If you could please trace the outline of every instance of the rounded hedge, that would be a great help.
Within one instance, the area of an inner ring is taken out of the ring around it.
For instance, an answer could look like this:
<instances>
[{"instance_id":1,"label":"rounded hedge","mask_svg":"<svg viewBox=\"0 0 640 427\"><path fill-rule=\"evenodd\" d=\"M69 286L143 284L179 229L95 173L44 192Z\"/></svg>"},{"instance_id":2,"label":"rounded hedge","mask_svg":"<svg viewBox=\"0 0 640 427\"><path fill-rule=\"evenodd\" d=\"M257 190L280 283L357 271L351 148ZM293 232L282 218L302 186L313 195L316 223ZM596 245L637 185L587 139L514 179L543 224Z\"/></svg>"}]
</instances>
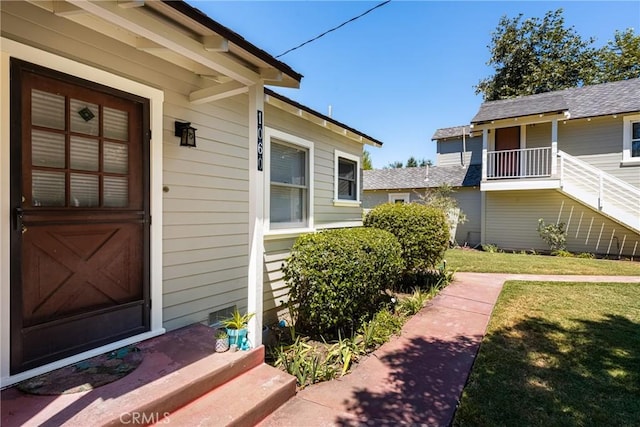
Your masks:
<instances>
[{"instance_id":1,"label":"rounded hedge","mask_svg":"<svg viewBox=\"0 0 640 427\"><path fill-rule=\"evenodd\" d=\"M295 243L288 259L283 267L284 278L290 288L289 297L289 305L296 328L315 337L334 338L340 331L348 333L370 319L385 303L385 290L393 285L402 273L404 266L398 241L391 233L381 230L369 228L352 228L350 229L335 229L300 236Z\"/></svg>"},{"instance_id":2,"label":"rounded hedge","mask_svg":"<svg viewBox=\"0 0 640 427\"><path fill-rule=\"evenodd\" d=\"M449 243L449 227L447 219L442 210L437 208L415 203L402 204L396 203L386 203L376 207L367 214L364 221L365 226L389 231L397 238L402 248L402 255L406 264L406 272L412 272L418 270L425 270L435 267L443 258Z\"/></svg>"}]
</instances>

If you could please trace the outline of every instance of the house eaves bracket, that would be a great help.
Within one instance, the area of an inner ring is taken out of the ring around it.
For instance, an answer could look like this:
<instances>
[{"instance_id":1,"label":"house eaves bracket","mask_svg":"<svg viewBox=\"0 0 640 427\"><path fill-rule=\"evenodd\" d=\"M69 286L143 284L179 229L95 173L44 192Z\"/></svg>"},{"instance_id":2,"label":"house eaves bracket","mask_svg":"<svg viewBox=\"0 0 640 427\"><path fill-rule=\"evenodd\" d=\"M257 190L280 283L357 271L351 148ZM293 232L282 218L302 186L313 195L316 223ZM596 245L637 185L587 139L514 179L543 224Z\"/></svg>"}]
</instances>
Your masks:
<instances>
[{"instance_id":1,"label":"house eaves bracket","mask_svg":"<svg viewBox=\"0 0 640 427\"><path fill-rule=\"evenodd\" d=\"M85 0L66 0L71 4L104 20L133 33L155 44L170 50L206 67L228 76L245 85L252 85L262 80L259 74L219 52L207 51L202 42L193 39L173 28L169 25L143 12L143 8L121 8L117 4L109 2L96 2Z\"/></svg>"},{"instance_id":2,"label":"house eaves bracket","mask_svg":"<svg viewBox=\"0 0 640 427\"><path fill-rule=\"evenodd\" d=\"M189 96L189 100L192 104L197 105L215 101L234 96L240 94L248 92L248 86L235 81L224 83L192 92Z\"/></svg>"}]
</instances>

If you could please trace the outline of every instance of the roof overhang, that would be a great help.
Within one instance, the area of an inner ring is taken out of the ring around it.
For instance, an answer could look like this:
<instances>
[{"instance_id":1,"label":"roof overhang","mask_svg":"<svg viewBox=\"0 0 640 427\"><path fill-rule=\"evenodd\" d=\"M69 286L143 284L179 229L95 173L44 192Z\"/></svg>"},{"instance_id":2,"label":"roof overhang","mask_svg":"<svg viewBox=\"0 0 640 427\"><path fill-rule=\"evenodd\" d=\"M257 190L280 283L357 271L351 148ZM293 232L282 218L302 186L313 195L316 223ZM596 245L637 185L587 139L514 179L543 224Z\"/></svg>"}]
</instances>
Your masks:
<instances>
[{"instance_id":1,"label":"roof overhang","mask_svg":"<svg viewBox=\"0 0 640 427\"><path fill-rule=\"evenodd\" d=\"M249 86L259 83L276 86L298 88L302 77L289 67L183 1L151 1L133 0L129 1L57 0L27 0L33 4L45 9L58 16L66 18L142 51L161 58L190 71L206 80L208 86L191 94L190 98L193 103L208 102L247 91Z\"/></svg>"},{"instance_id":2,"label":"roof overhang","mask_svg":"<svg viewBox=\"0 0 640 427\"><path fill-rule=\"evenodd\" d=\"M509 127L532 124L539 123L550 122L554 120L569 120L571 117L568 111L562 111L558 112L556 111L525 116L511 117L493 120L477 122L472 122L470 132L473 136L475 132L486 129Z\"/></svg>"},{"instance_id":3,"label":"roof overhang","mask_svg":"<svg viewBox=\"0 0 640 427\"><path fill-rule=\"evenodd\" d=\"M355 129L288 98L269 89L265 88L265 102L270 105L315 124L331 131L343 137L360 143L377 147L381 147L383 143Z\"/></svg>"}]
</instances>

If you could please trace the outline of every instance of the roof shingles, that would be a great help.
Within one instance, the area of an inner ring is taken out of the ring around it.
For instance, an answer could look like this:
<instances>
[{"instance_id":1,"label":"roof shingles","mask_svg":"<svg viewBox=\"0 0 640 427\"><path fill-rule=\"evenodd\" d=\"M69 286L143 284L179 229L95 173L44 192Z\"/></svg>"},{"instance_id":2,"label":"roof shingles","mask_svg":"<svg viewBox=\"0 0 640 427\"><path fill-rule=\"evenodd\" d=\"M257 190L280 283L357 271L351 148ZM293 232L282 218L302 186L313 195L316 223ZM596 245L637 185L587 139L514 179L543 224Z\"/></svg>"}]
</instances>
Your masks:
<instances>
[{"instance_id":1,"label":"roof shingles","mask_svg":"<svg viewBox=\"0 0 640 427\"><path fill-rule=\"evenodd\" d=\"M363 177L363 190L391 190L429 188L438 187L445 184L455 187L478 186L481 179L481 165L470 165L466 167L456 166L440 166L365 170Z\"/></svg>"}]
</instances>

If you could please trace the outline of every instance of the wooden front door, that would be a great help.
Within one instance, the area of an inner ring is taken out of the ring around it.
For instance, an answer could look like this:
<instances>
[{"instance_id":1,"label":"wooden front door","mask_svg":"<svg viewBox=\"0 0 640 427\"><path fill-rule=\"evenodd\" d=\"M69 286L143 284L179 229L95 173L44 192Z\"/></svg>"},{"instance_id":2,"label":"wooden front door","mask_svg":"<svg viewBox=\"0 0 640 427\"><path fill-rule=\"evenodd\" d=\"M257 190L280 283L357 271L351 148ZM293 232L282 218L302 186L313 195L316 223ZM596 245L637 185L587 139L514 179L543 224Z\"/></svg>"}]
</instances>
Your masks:
<instances>
[{"instance_id":1,"label":"wooden front door","mask_svg":"<svg viewBox=\"0 0 640 427\"><path fill-rule=\"evenodd\" d=\"M515 127L501 128L496 129L495 140L495 151L500 152L496 154L495 173L497 177L517 177L519 174L520 152L515 150L519 150L520 146L520 126Z\"/></svg>"},{"instance_id":2,"label":"wooden front door","mask_svg":"<svg viewBox=\"0 0 640 427\"><path fill-rule=\"evenodd\" d=\"M11 198L12 220L11 253L11 374L17 373L149 330L150 322L149 255L149 105L147 100L17 60L11 60Z\"/></svg>"}]
</instances>

